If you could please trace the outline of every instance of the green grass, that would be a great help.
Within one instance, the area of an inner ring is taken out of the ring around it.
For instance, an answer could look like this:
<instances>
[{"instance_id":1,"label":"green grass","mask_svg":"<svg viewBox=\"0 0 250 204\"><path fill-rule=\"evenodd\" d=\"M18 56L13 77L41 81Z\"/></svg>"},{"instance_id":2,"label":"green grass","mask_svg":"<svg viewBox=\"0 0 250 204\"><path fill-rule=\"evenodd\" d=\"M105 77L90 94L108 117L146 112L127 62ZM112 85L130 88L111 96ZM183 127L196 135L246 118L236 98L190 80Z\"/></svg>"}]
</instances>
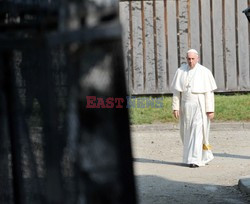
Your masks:
<instances>
[{"instance_id":1,"label":"green grass","mask_svg":"<svg viewBox=\"0 0 250 204\"><path fill-rule=\"evenodd\" d=\"M216 95L215 100L216 109L215 111L216 115L215 120L218 121L250 121L250 94L244 95L237 94L230 96Z\"/></svg>"},{"instance_id":2,"label":"green grass","mask_svg":"<svg viewBox=\"0 0 250 204\"><path fill-rule=\"evenodd\" d=\"M215 117L214 121L220 122L231 121L250 121L250 94L243 95L238 94L234 95L215 95ZM130 118L131 124L146 124L159 123L174 122L178 121L172 116L171 101L172 100L171 96L163 96L163 106L159 108L150 107L136 108L130 108L129 110L130 114ZM155 99L150 97L145 97L150 100ZM139 107L137 103L137 107ZM144 98L139 98L142 99Z\"/></svg>"}]
</instances>

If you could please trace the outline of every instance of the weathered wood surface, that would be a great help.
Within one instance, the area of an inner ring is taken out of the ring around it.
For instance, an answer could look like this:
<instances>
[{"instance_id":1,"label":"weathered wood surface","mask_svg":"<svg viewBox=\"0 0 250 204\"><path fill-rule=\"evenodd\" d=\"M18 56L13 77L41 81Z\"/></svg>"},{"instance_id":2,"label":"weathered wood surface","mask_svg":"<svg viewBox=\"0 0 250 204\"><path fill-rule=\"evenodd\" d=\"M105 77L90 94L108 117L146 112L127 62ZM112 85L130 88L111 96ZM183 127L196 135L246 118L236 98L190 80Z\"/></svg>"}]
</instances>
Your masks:
<instances>
[{"instance_id":1,"label":"weathered wood surface","mask_svg":"<svg viewBox=\"0 0 250 204\"><path fill-rule=\"evenodd\" d=\"M143 31L142 27L142 23L143 19L141 17L141 2L132 2L132 31L133 39L132 43L133 61L133 65L132 70L134 70L134 87L132 88L133 92L131 93L137 94L144 93L145 88L144 84L145 82L144 78L145 74L143 65L143 61L145 61L145 56L143 56L143 40L142 31Z\"/></svg>"},{"instance_id":2,"label":"weathered wood surface","mask_svg":"<svg viewBox=\"0 0 250 204\"><path fill-rule=\"evenodd\" d=\"M211 14L210 10L211 10L210 0L204 0L200 1L201 5L200 4L201 10L201 20L202 24L200 24L201 30L201 40L202 38L201 47L201 52L200 50L201 59L202 59L201 63L212 71L213 71L212 64L212 52L211 27Z\"/></svg>"},{"instance_id":3,"label":"weathered wood surface","mask_svg":"<svg viewBox=\"0 0 250 204\"><path fill-rule=\"evenodd\" d=\"M226 0L225 3L225 34L224 39L225 37L225 52L226 64L224 65L226 69L226 86L225 88L229 90L229 91L235 89L233 88L237 88L237 76L236 47L236 38L235 34L236 30L235 21L235 0Z\"/></svg>"},{"instance_id":4,"label":"weathered wood surface","mask_svg":"<svg viewBox=\"0 0 250 204\"><path fill-rule=\"evenodd\" d=\"M190 28L189 32L191 43L190 41L191 45L190 47L196 49L200 54L200 23L199 6L199 1L197 0L191 0L193 1L189 1L190 6L189 19ZM200 57L202 57L201 55Z\"/></svg>"},{"instance_id":5,"label":"weathered wood surface","mask_svg":"<svg viewBox=\"0 0 250 204\"><path fill-rule=\"evenodd\" d=\"M154 34L154 26L153 5L153 1L145 1L144 4L144 13L145 19L144 17L145 33L145 48L144 46L145 52L145 69L146 75L145 92L148 93L154 93L156 90L156 85L155 81L156 81L155 69L157 68L155 63L155 59Z\"/></svg>"},{"instance_id":6,"label":"weathered wood surface","mask_svg":"<svg viewBox=\"0 0 250 204\"><path fill-rule=\"evenodd\" d=\"M125 74L127 81L127 90L128 92L132 92L132 86L133 88L132 80L133 82L132 68L131 70L132 64L132 55L130 33L130 21L129 12L126 11L129 11L129 2L121 2L120 5L119 10L120 16L120 20L122 27L123 33L122 31L123 52L124 56Z\"/></svg>"},{"instance_id":7,"label":"weathered wood surface","mask_svg":"<svg viewBox=\"0 0 250 204\"><path fill-rule=\"evenodd\" d=\"M153 94L165 94L170 93L169 87L176 69L182 64L186 62L186 51L190 48L196 49L200 54L200 62L212 71L215 77L218 88L217 92L243 91L250 91L250 59L249 24L245 16L241 11L248 7L249 0L158 0L124 1L120 1L120 17L123 30L123 40L126 72L128 90L134 95Z\"/></svg>"},{"instance_id":8,"label":"weathered wood surface","mask_svg":"<svg viewBox=\"0 0 250 204\"><path fill-rule=\"evenodd\" d=\"M188 23L188 17L187 19L188 13L188 0L181 0L183 1L179 1L179 38L180 42L179 43L180 64L186 63L186 52L190 46L189 47L188 40L188 32L189 34L188 28L189 30Z\"/></svg>"},{"instance_id":9,"label":"weathered wood surface","mask_svg":"<svg viewBox=\"0 0 250 204\"><path fill-rule=\"evenodd\" d=\"M167 17L168 21L167 25L168 39L168 57L167 55L168 63L169 66L168 67L169 79L168 88L171 84L171 82L178 67L178 62L177 39L177 27L176 8L176 2L174 1L167 1Z\"/></svg>"},{"instance_id":10,"label":"weathered wood surface","mask_svg":"<svg viewBox=\"0 0 250 204\"><path fill-rule=\"evenodd\" d=\"M240 37L238 36L238 47L239 73L239 77L238 86L240 90L249 90L250 84L250 61L249 63L250 56L249 43L250 45L249 39L249 35L248 30L249 32L248 24L245 20L245 16L243 15L239 15L237 19L238 23L238 34ZM246 1L238 1L237 8L237 13L241 13L243 9L248 7L248 6ZM250 6L250 2L249 0L249 4Z\"/></svg>"},{"instance_id":11,"label":"weathered wood surface","mask_svg":"<svg viewBox=\"0 0 250 204\"><path fill-rule=\"evenodd\" d=\"M224 40L223 35L223 27L222 8L222 1L224 0L217 0L217 3L213 2L212 5L212 19L213 25L212 23L213 35L213 61L213 65L214 75L217 85L219 91L226 91L225 88L225 78L224 71L223 44Z\"/></svg>"},{"instance_id":12,"label":"weathered wood surface","mask_svg":"<svg viewBox=\"0 0 250 204\"><path fill-rule=\"evenodd\" d=\"M158 93L165 93L167 89L167 74L166 70L167 70L166 64L167 66L166 57L166 36L164 30L165 32L165 21L164 21L166 13L164 9L164 2L162 1L160 2L156 2L156 37L157 45L156 43L157 53L157 62L156 60L157 65L158 81L157 79L158 87Z\"/></svg>"}]
</instances>

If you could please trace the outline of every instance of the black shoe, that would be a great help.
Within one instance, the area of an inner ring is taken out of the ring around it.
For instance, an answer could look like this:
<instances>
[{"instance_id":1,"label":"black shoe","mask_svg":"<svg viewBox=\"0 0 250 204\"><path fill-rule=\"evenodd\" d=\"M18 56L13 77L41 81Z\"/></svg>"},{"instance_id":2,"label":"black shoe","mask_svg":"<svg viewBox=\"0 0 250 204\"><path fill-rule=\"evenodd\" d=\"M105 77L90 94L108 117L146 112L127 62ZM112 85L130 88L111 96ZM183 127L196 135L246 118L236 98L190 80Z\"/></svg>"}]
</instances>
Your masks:
<instances>
[{"instance_id":1,"label":"black shoe","mask_svg":"<svg viewBox=\"0 0 250 204\"><path fill-rule=\"evenodd\" d=\"M189 167L192 168L198 168L199 166L195 164L189 164Z\"/></svg>"}]
</instances>

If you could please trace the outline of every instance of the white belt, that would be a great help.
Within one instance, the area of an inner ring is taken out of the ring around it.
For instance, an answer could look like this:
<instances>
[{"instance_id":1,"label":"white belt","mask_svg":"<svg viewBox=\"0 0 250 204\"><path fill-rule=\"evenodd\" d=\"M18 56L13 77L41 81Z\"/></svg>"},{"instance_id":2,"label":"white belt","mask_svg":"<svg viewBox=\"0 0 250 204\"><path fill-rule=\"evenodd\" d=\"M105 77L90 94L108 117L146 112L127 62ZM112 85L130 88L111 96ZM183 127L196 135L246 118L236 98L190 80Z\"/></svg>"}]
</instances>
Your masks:
<instances>
[{"instance_id":1,"label":"white belt","mask_svg":"<svg viewBox=\"0 0 250 204\"><path fill-rule=\"evenodd\" d=\"M196 94L194 94L190 92L182 92L182 101L185 101L183 102L188 101L194 101L194 102L198 101L198 95Z\"/></svg>"}]
</instances>

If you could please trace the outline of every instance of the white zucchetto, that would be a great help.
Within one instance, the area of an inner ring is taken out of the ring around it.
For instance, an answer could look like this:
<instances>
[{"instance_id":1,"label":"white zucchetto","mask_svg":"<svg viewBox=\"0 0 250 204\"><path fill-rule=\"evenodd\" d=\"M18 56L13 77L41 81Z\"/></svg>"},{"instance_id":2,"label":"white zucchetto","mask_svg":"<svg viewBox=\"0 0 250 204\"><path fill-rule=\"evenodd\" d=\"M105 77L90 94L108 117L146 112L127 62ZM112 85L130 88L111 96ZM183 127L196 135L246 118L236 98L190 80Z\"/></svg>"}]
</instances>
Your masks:
<instances>
[{"instance_id":1,"label":"white zucchetto","mask_svg":"<svg viewBox=\"0 0 250 204\"><path fill-rule=\"evenodd\" d=\"M198 55L199 55L197 51L198 50L193 49L189 49L187 52L187 54L190 53L194 53Z\"/></svg>"}]
</instances>

